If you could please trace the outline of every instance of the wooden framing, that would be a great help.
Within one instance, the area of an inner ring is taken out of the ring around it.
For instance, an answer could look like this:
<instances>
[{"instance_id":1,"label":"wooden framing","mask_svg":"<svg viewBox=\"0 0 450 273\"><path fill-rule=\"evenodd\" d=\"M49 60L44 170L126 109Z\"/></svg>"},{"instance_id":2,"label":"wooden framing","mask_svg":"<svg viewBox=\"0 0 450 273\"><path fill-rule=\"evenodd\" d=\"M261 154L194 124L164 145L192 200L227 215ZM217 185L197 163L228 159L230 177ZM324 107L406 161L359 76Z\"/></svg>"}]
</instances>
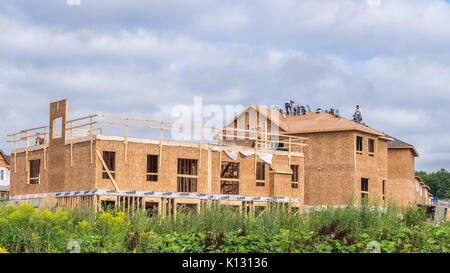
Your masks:
<instances>
[{"instance_id":1,"label":"wooden framing","mask_svg":"<svg viewBox=\"0 0 450 273\"><path fill-rule=\"evenodd\" d=\"M289 152L294 147L299 147L308 146L302 142L308 138L283 134L269 133L265 127L265 132L261 133L259 125L256 131L256 137L251 137L255 131L249 129L231 128L219 128L194 124L189 124L173 122L117 116L96 114L67 121L64 125L65 129L69 134L69 138L68 142L72 145L77 137L81 137L88 136L90 142L91 160L92 164L94 151L93 145L95 138L94 132L99 131L102 135L104 130L100 127L95 129L94 125L102 125L125 126L124 144L125 148L125 160L127 163L127 158L129 137L128 133L129 127L156 129L160 130L160 167L162 163L162 152L164 141L164 131L176 131L200 135L200 140L198 145L199 151L199 168L201 168L202 161L201 156L202 147L205 147L203 143L204 134L214 135L217 138L219 138L219 145L222 146L222 139L231 136L223 133L224 129L228 131L233 131L233 137L237 139L245 139L255 141L255 152L260 148L269 148L272 143L278 143L289 144ZM36 136L39 134L28 135L29 132L43 129L47 130L50 126L43 126L35 128L29 129L17 133L6 135L14 140L7 140L14 143L14 153L19 149L15 144L24 140L26 143L25 151L28 152L28 146L29 137ZM163 127L166 125L187 125L193 127L200 127L200 130ZM112 118L125 120L125 122L95 121L94 118ZM144 121L148 123L158 123L159 126L136 124L130 123L130 121ZM82 120L89 120L84 124L75 124L74 122L84 121ZM278 141L271 140L268 136L276 136ZM17 135L26 135L20 139L16 138ZM204 129L212 129L212 132L204 132ZM235 133L244 132L242 136ZM48 135L48 131L42 134ZM44 149L46 148L45 142Z\"/></svg>"},{"instance_id":2,"label":"wooden framing","mask_svg":"<svg viewBox=\"0 0 450 273\"><path fill-rule=\"evenodd\" d=\"M97 155L101 162L103 167L106 171L108 175L108 176L112 183L116 191L116 192L120 192L119 188L118 187L114 178L111 173L102 156L98 150L96 150Z\"/></svg>"}]
</instances>

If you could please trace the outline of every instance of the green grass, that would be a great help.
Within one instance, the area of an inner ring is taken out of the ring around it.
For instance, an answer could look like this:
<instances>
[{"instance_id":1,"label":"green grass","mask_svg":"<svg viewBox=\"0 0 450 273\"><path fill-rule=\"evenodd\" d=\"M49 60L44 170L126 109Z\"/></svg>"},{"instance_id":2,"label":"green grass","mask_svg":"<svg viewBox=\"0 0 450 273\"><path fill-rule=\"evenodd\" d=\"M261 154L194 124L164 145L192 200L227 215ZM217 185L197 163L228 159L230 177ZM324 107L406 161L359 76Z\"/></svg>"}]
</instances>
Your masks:
<instances>
[{"instance_id":1,"label":"green grass","mask_svg":"<svg viewBox=\"0 0 450 273\"><path fill-rule=\"evenodd\" d=\"M274 252L278 253L297 252L370 252L366 245L373 241L379 242L382 252L450 252L450 226L448 222L436 226L426 215L424 211L412 207L401 210L391 203L382 209L375 205L364 202L360 207L350 203L344 208L327 208L312 210L308 213L300 214L290 213L274 205L269 209L249 215L242 214L225 206L213 205L199 213L179 213L174 217L157 215L151 218L142 210L125 213L113 210L97 212L81 207L73 210L58 208L39 210L25 204L18 206L0 205L0 252L68 252L67 244L71 239L79 242L81 252L195 252Z\"/></svg>"}]
</instances>

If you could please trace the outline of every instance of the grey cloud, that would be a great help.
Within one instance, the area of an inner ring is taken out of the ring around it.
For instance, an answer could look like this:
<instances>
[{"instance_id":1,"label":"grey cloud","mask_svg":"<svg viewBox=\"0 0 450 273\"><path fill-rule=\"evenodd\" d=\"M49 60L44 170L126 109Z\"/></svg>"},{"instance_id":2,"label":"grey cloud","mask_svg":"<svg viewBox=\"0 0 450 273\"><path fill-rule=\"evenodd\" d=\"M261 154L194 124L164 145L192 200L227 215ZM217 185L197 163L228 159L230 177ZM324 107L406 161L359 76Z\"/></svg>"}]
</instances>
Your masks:
<instances>
[{"instance_id":1,"label":"grey cloud","mask_svg":"<svg viewBox=\"0 0 450 273\"><path fill-rule=\"evenodd\" d=\"M170 118L170 108L177 104L192 104L194 96L202 96L204 104L258 104L267 105L280 104L289 97L317 108L338 107L344 116L350 117L356 103L362 106L365 122L372 127L416 145L421 157L417 159L417 169L433 170L450 166L449 144L450 61L448 52L450 19L450 5L438 0L384 1L381 7L369 7L362 1L276 1L236 2L190 1L188 5L178 5L179 1L126 1L82 1L82 7L69 7L62 1L17 1L0 4L0 123L0 148L9 150L4 137L9 132L41 125L48 120L48 102L63 98L70 99L70 113L72 118L94 113L106 113L166 120ZM415 15L416 21L409 19Z\"/></svg>"}]
</instances>

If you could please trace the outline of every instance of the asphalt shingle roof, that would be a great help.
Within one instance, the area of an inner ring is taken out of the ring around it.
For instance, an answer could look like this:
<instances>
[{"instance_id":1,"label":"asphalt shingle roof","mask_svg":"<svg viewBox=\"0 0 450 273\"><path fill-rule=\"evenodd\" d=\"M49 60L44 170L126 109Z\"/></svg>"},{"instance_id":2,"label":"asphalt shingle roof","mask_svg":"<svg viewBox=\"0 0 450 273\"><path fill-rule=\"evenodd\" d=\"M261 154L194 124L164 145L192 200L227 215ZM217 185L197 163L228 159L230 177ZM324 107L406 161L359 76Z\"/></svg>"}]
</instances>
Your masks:
<instances>
[{"instance_id":1,"label":"asphalt shingle roof","mask_svg":"<svg viewBox=\"0 0 450 273\"><path fill-rule=\"evenodd\" d=\"M386 135L387 136L394 139L394 141L389 141L388 143L388 147L413 147L413 145L407 143L394 137Z\"/></svg>"}]
</instances>

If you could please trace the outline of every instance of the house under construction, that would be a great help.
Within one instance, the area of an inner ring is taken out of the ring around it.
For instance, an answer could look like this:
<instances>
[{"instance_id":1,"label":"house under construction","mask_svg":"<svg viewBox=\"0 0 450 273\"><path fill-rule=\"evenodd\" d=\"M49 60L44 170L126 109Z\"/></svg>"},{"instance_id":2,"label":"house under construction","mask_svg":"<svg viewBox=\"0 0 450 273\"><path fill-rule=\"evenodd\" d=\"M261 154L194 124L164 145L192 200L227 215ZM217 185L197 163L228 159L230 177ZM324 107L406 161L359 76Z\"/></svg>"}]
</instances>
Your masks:
<instances>
[{"instance_id":1,"label":"house under construction","mask_svg":"<svg viewBox=\"0 0 450 273\"><path fill-rule=\"evenodd\" d=\"M26 130L9 135L14 146L11 156L11 201L38 201L47 196L54 196L60 206L73 207L80 204L95 207L102 205L121 206L125 208L141 207L157 212L176 212L179 207L199 210L208 202L216 202L249 211L265 207L272 202L283 205L290 210L300 210L326 205L345 206L350 199L357 203L364 197L376 201L381 205L389 200L401 205L433 206L429 188L420 179L415 177L415 158L419 156L414 146L364 125L339 116L336 112L310 111L287 115L275 110L253 105L249 105L223 128L216 128L193 124L185 124L179 128L172 122L106 115L94 115L68 120L68 100L50 103L49 125ZM168 140L167 135L171 130L197 135L198 142ZM144 138L138 138L129 130L138 128L144 130ZM218 144L205 143L206 134L214 136ZM36 138L35 146L29 143ZM445 212L449 209L446 202Z\"/></svg>"},{"instance_id":2,"label":"house under construction","mask_svg":"<svg viewBox=\"0 0 450 273\"><path fill-rule=\"evenodd\" d=\"M327 111L318 110L314 112L308 111L298 114L287 114L260 106L250 105L227 124L227 128L243 128L250 129L257 128L263 116L265 129L270 137L270 132L277 132L281 139L279 147L292 148L282 143L290 142L285 136L308 138L308 144L303 151L305 155L305 164L304 203L305 209L315 206L331 205L336 206L345 206L350 199L357 203L363 198L368 198L382 205L386 200L395 201L399 206L416 205L429 205L432 196L429 192L418 195L424 185L423 181L421 187L416 187L415 170L415 158L419 156L414 146L357 122L342 117L333 110ZM223 143L231 145L252 146L252 139L244 137L239 139L224 139Z\"/></svg>"},{"instance_id":3,"label":"house under construction","mask_svg":"<svg viewBox=\"0 0 450 273\"><path fill-rule=\"evenodd\" d=\"M272 148L272 141L262 137L257 130L239 130L248 136L253 135L254 147L245 147L234 145L228 145L219 140L217 144L209 144L202 141L206 133L218 135L220 139L228 136L220 129L199 125L189 124L189 129L174 129L171 122L105 115L95 115L69 120L68 115L68 100L50 103L49 125L30 129L8 135L13 146L11 154L11 194L10 198L13 202L41 200L47 196L56 197L58 205L71 208L80 205L95 207L102 205L121 206L127 209L138 207L160 212L176 211L179 207L199 210L207 202L216 202L237 207L251 211L257 207L264 207L271 202L280 203L290 210L303 210L304 196L305 163L303 149L307 146L305 137L281 135L289 149L278 150ZM187 131L198 136L199 142L172 141L167 139L167 132L172 130ZM137 138L128 133L133 128L156 132L157 138ZM106 134L106 127L123 134ZM236 134L237 129L230 134Z\"/></svg>"}]
</instances>

